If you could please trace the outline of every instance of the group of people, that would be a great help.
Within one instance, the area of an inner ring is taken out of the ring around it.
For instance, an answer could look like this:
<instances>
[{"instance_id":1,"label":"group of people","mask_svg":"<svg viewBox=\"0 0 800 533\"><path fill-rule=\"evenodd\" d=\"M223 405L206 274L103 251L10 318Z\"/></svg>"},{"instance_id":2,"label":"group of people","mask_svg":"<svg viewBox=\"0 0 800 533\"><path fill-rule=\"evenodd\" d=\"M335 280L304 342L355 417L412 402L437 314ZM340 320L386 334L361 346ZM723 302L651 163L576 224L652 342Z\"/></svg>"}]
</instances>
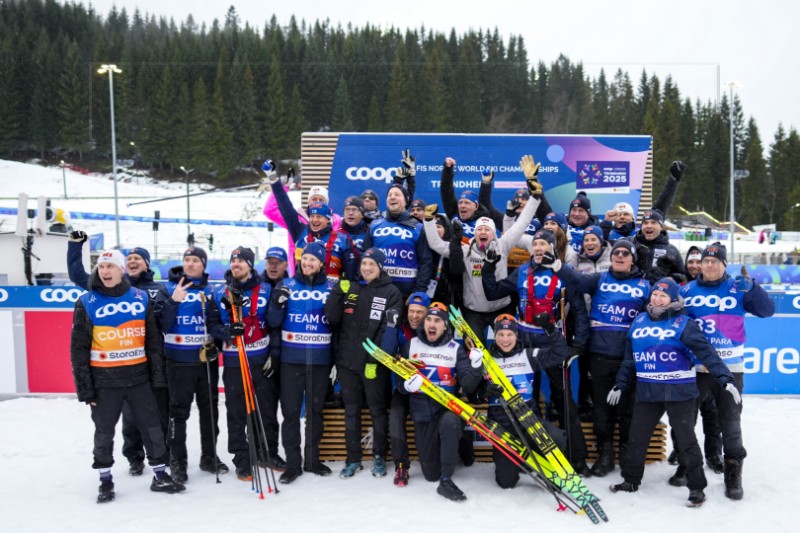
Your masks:
<instances>
[{"instance_id":1,"label":"group of people","mask_svg":"<svg viewBox=\"0 0 800 533\"><path fill-rule=\"evenodd\" d=\"M78 398L91 405L95 428L94 466L101 474L98 503L114 499L111 472L114 427L121 414L130 475L142 474L145 456L154 469L153 491L180 492L188 479L186 428L193 399L198 403L201 439L200 469L219 475L229 469L216 453L218 350L223 362L229 450L238 478L250 481L259 465L281 472L280 483L292 483L305 472L327 477L332 471L320 458L324 403L333 382L338 382L345 411L346 460L339 477L350 478L363 469L361 410L366 404L372 419L372 476L386 477L389 453L395 463L394 485L408 485L410 461L405 419L412 417L421 471L442 496L458 502L467 498L452 480L459 461L472 464L472 445L461 419L422 393L423 375L438 386L488 406L488 416L509 428L498 387L485 379L482 350L456 336L448 320L448 305L456 305L529 406L539 415L580 476L604 477L615 469L614 426L620 424L619 457L623 480L610 490L635 492L641 482L649 438L664 411L670 416L676 453L670 459L680 466L669 483L690 488L689 505L702 505L706 483L701 452L693 429L699 409L704 418L706 462L724 477L727 497L740 500L742 463L746 455L740 427L745 312L764 318L775 312L770 296L746 275L728 276L726 250L719 242L681 257L662 226L686 166L674 161L665 188L637 226L633 207L621 201L599 221L586 194L580 192L563 213L552 210L538 180L538 166L530 155L520 161L527 183L500 212L491 202L493 173L484 173L479 191L454 192L455 159L445 158L441 183L441 206L414 197L416 173L414 157L405 150L381 212L376 192L368 190L345 200L341 217L333 213L325 187L311 187L305 209L294 208L270 161L263 166L290 239L288 250L276 246L267 250L265 271L256 273L254 251L242 245L233 250L223 284L209 284L204 249L190 246L165 283L153 281L146 249L103 252L93 273L84 272L80 258L84 232L72 232L68 261L71 280L88 291L76 304L71 353ZM368 355L362 343L369 340L393 356L412 359L421 373L402 381ZM520 473L502 454L495 452L495 479L501 488L515 487ZM600 456L589 468L580 419L592 419ZM247 379L250 375L264 438L259 438L246 401ZM574 402L567 371L575 358L579 366L578 403ZM541 414L538 399L543 378L549 381L551 409ZM301 411L305 402L305 440L301 450ZM286 460L280 455L279 432Z\"/></svg>"}]
</instances>

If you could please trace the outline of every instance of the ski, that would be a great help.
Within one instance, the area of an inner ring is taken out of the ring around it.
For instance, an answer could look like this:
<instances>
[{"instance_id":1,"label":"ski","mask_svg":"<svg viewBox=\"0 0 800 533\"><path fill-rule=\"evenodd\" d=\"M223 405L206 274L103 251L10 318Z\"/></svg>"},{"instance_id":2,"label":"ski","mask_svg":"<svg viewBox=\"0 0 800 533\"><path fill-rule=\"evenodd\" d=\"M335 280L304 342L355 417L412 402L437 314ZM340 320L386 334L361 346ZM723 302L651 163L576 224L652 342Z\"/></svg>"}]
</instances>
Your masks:
<instances>
[{"instance_id":1,"label":"ski","mask_svg":"<svg viewBox=\"0 0 800 533\"><path fill-rule=\"evenodd\" d=\"M558 478L563 482L564 486L587 511L592 510L604 521L609 521L607 516L599 504L599 500L588 488L543 426L539 418L524 401L508 378L485 347L480 339L465 321L460 311L454 306L450 306L450 320L454 327L465 338L469 337L473 344L483 352L483 364L492 382L502 387L502 400L510 413L536 445L540 454L546 459Z\"/></svg>"},{"instance_id":2,"label":"ski","mask_svg":"<svg viewBox=\"0 0 800 533\"><path fill-rule=\"evenodd\" d=\"M422 375L423 381L422 392L464 420L504 455L541 486L553 494L559 504L559 510L569 509L578 514L585 514L595 523L600 523L597 515L585 499L577 498L575 490L567 490L570 484L560 478L547 460L529 449L518 438L496 422L455 396L434 384L409 360L396 358L383 351L369 339L362 345L371 356L405 380L416 374Z\"/></svg>"}]
</instances>

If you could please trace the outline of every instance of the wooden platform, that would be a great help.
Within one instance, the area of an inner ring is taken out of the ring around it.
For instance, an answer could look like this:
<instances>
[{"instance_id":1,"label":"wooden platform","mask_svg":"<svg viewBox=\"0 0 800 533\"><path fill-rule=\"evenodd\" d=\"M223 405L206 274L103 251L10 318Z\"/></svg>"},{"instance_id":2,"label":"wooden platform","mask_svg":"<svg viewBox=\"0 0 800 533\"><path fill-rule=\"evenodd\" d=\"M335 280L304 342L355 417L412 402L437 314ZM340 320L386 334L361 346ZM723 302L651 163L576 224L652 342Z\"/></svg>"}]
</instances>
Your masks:
<instances>
[{"instance_id":1,"label":"wooden platform","mask_svg":"<svg viewBox=\"0 0 800 533\"><path fill-rule=\"evenodd\" d=\"M325 408L324 413L324 431L320 446L320 459L324 461L342 461L346 460L344 408ZM659 423L651 438L647 453L646 463L666 460L667 433L667 425ZM492 445L467 426L466 430L471 432L475 437L474 449L476 462L492 462ZM591 423L583 422L582 427L588 450L588 462L593 462L598 458L597 447L597 440L593 432L593 427ZM406 425L410 455L412 460L418 460L414 437L414 423L409 419ZM368 410L364 409L362 413L362 444L371 428L371 420ZM364 460L371 460L371 446L367 444L364 447ZM618 430L615 430L615 448L618 448ZM475 407L480 411L485 412L487 405Z\"/></svg>"}]
</instances>

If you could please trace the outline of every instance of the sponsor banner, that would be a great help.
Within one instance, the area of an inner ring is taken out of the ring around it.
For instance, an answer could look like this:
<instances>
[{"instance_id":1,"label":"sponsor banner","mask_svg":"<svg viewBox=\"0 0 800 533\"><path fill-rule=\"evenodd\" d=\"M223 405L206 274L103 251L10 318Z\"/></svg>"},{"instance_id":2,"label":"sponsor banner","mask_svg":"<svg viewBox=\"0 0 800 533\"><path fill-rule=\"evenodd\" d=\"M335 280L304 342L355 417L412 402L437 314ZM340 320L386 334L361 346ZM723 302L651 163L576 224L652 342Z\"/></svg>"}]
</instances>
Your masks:
<instances>
[{"instance_id":1,"label":"sponsor banner","mask_svg":"<svg viewBox=\"0 0 800 533\"><path fill-rule=\"evenodd\" d=\"M522 157L529 154L540 164L539 177L551 205L569 205L579 189L593 193L610 192L592 198L593 212L603 213L622 200L638 209L651 140L649 136L518 135L436 134L364 134L340 133L338 137L329 186L331 207L339 211L346 197L359 194L365 189L376 190L383 208L385 194L392 183L396 168L400 165L401 150L409 148L417 163L416 196L430 203L441 203L440 184L443 162L447 156L456 159L454 186L457 197L463 190L479 191L482 170L492 170L495 176L492 199L495 206L502 208L518 188L524 188L524 176L519 164ZM587 162L602 166L599 181L594 185L584 185L579 175Z\"/></svg>"}]
</instances>

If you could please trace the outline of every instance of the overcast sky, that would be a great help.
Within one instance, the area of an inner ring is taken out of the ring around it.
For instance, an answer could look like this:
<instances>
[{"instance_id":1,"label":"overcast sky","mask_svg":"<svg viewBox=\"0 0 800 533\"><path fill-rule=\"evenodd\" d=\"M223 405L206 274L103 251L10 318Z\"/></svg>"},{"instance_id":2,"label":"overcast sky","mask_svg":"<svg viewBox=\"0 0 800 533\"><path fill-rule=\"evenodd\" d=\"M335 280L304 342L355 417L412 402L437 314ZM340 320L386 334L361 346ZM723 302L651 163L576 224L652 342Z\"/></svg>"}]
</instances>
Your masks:
<instances>
[{"instance_id":1,"label":"overcast sky","mask_svg":"<svg viewBox=\"0 0 800 533\"><path fill-rule=\"evenodd\" d=\"M223 20L229 5L235 6L241 20L259 28L275 14L280 25L286 25L292 15L307 22L328 19L334 24L361 26L367 23L382 27L421 27L448 33L454 27L458 35L470 29L495 28L504 36L522 35L531 61L550 63L563 53L574 62L581 61L593 77L603 67L610 76L618 67L628 71L636 84L643 68L663 78L671 73L684 96L715 101L719 90L728 93L727 83L734 80L746 115L756 117L765 147L771 143L780 122L787 128L800 126L800 67L800 40L797 27L800 20L800 2L736 0L717 2L705 0L603 0L523 1L507 0L473 1L406 0L385 2L370 0L321 1L317 0L292 0L287 2L196 0L191 1L135 0L92 0L92 5L99 14L106 15L113 4L132 13L137 6L142 12L174 18L179 24L190 12L198 23Z\"/></svg>"}]
</instances>

